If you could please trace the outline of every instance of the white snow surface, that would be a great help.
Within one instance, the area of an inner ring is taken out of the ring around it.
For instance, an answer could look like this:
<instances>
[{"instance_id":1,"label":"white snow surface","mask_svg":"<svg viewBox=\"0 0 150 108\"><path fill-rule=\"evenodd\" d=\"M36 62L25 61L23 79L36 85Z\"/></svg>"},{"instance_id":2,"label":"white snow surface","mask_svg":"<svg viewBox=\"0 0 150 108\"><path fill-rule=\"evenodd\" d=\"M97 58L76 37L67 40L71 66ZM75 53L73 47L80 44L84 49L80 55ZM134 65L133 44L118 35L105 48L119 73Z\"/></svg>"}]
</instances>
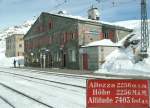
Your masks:
<instances>
[{"instance_id":1,"label":"white snow surface","mask_svg":"<svg viewBox=\"0 0 150 108\"><path fill-rule=\"evenodd\" d=\"M46 104L50 105L54 108L85 108L86 106L86 89L81 88L73 86L56 83L45 81L19 76L20 77L11 74L5 73L0 72L0 82L27 95L40 101ZM21 75L29 76L30 77L34 77L42 79L64 83L71 84L73 84L85 87L86 85L86 79L81 79L73 77L58 76L54 74L45 74L37 73L40 71L31 72L31 70L13 69L9 68L7 69L1 68L0 67L1 71L9 72ZM49 108L45 106L23 96L18 94L18 93L13 92L6 88L0 85L0 91L1 89L0 95L6 99L17 108ZM0 108L4 108L1 106L5 106L5 108L11 108L6 106L8 104L4 104L4 102L0 100Z\"/></svg>"},{"instance_id":2,"label":"white snow surface","mask_svg":"<svg viewBox=\"0 0 150 108\"><path fill-rule=\"evenodd\" d=\"M109 39L102 39L104 40L95 41L88 44L82 47L86 47L99 46L111 46L109 47L113 46L112 47L114 46L118 46L118 44L114 43Z\"/></svg>"},{"instance_id":3,"label":"white snow surface","mask_svg":"<svg viewBox=\"0 0 150 108\"><path fill-rule=\"evenodd\" d=\"M12 35L13 34L26 34L27 30L28 31L35 20L29 20L31 21L26 21L22 24L21 25L17 25L1 30L0 31L0 59L1 63L0 61L0 66L3 66L8 67L13 66L13 61L14 59L19 60L24 58L20 56L21 57L14 57L8 58L5 56L6 44L5 38L8 36Z\"/></svg>"},{"instance_id":4,"label":"white snow surface","mask_svg":"<svg viewBox=\"0 0 150 108\"><path fill-rule=\"evenodd\" d=\"M144 75L150 74L150 56L149 57L144 59L143 61L139 61L138 63L134 63L134 59L135 55L133 53L133 49L132 51L131 46L127 48L126 49L122 47L123 48L119 48L106 57L105 61L107 61L102 65L102 69L100 69L95 73L102 73L102 71L106 73L107 72L111 74L123 74L124 72L125 76L127 74ZM129 21L117 22L116 25L118 25L118 24L122 26L129 27L134 29L133 33L132 33L128 35L136 34L130 39L133 40L140 39L141 35L140 32L140 21L136 20L132 20L134 21ZM120 46L128 36L119 42L118 43ZM150 55L150 48L148 48L148 54ZM149 21L149 25L150 25L150 19ZM150 27L149 26L149 31L150 31ZM140 48L139 46L138 48Z\"/></svg>"},{"instance_id":5,"label":"white snow surface","mask_svg":"<svg viewBox=\"0 0 150 108\"><path fill-rule=\"evenodd\" d=\"M132 29L138 28L140 25L140 20L126 20L128 21L123 21L115 22L112 24L119 26L126 27Z\"/></svg>"},{"instance_id":6,"label":"white snow surface","mask_svg":"<svg viewBox=\"0 0 150 108\"><path fill-rule=\"evenodd\" d=\"M59 14L51 13L59 16L68 17L66 18L71 18L80 20L87 21L100 23L108 25L117 26L119 25L119 26L127 28L131 28L130 27L126 27L118 24L120 24L121 23L115 24L117 23L105 22L107 21L96 20L88 19L87 17L77 16L72 15L65 13L67 14ZM136 24L136 19L135 22ZM128 21L127 20L127 22L128 22Z\"/></svg>"}]
</instances>

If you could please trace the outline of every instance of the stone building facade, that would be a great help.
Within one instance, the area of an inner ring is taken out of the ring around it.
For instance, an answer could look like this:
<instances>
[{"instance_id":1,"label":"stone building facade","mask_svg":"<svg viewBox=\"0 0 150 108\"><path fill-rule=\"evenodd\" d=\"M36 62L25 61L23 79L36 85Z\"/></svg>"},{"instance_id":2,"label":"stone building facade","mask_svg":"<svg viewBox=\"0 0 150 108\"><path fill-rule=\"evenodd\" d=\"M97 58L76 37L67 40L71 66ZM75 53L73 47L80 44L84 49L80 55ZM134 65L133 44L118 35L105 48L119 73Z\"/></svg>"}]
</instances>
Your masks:
<instances>
[{"instance_id":1,"label":"stone building facade","mask_svg":"<svg viewBox=\"0 0 150 108\"><path fill-rule=\"evenodd\" d=\"M12 35L7 37L6 40L6 50L5 54L8 58L9 57L24 56L24 39L23 41L24 34L14 34Z\"/></svg>"}]
</instances>

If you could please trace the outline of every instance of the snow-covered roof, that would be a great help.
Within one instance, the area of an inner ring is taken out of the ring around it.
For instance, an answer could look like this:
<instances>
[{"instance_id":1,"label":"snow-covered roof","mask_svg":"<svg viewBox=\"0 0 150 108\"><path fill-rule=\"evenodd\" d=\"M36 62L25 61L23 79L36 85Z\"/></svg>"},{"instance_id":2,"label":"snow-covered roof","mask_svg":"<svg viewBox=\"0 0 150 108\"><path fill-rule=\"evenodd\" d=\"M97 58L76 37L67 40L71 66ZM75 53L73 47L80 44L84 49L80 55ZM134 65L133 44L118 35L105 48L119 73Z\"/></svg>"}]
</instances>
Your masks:
<instances>
[{"instance_id":1,"label":"snow-covered roof","mask_svg":"<svg viewBox=\"0 0 150 108\"><path fill-rule=\"evenodd\" d=\"M120 47L117 43L113 43L110 39L102 39L104 40L95 41L88 44L84 46L81 47L90 47L101 46L114 47Z\"/></svg>"},{"instance_id":2,"label":"snow-covered roof","mask_svg":"<svg viewBox=\"0 0 150 108\"><path fill-rule=\"evenodd\" d=\"M86 18L79 16L75 16L67 14L56 14L52 13L42 12L43 13L53 15L59 16L63 17L70 18L83 21L93 22L94 23L106 25L113 26L116 28L119 28L128 30L132 30L133 29L129 29L129 28L117 25L114 23L107 22L96 20L94 20Z\"/></svg>"}]
</instances>

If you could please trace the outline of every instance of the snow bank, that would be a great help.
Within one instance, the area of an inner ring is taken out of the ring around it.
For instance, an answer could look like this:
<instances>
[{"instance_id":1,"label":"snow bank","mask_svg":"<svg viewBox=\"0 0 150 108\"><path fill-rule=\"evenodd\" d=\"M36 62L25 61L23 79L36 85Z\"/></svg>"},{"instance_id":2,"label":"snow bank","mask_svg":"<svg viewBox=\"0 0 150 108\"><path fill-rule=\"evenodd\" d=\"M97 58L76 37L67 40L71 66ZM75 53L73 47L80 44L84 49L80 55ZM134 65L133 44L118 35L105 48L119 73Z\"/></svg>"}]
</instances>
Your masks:
<instances>
[{"instance_id":1,"label":"snow bank","mask_svg":"<svg viewBox=\"0 0 150 108\"><path fill-rule=\"evenodd\" d=\"M127 50L121 49L117 49L106 58L106 62L103 64L102 68L106 70L108 71L106 72L124 72L128 74L132 74L140 71L141 72L150 72L149 69L150 71L150 57L146 59L143 61L136 63L136 64L133 62L134 56L131 50L132 49L125 49ZM141 74L143 73L138 73Z\"/></svg>"},{"instance_id":2,"label":"snow bank","mask_svg":"<svg viewBox=\"0 0 150 108\"><path fill-rule=\"evenodd\" d=\"M147 58L142 61L141 61L137 63L134 62L135 58L135 55L133 53L133 49L132 51L131 46L127 47L129 48L125 48L123 47L116 50L106 57L106 62L102 65L102 69L100 69L97 71L95 72L100 73L103 71L103 72L107 72L111 74L115 73L119 73L122 74L122 73L126 74L130 74L141 75L146 74L144 75L150 74L150 56ZM133 32L134 33L129 34L127 37L131 35L133 35L133 38L132 36L131 40L135 40L140 39L141 36L140 31L140 25L139 21L134 21L136 20L132 21L126 21L122 22L122 25L121 22L115 24L119 25L118 24L122 26L123 24L126 27L135 28ZM118 43L119 45L123 45L123 41L124 42L126 38L125 38L119 42ZM150 48L148 48L148 54L150 55ZM137 48L139 51L140 45ZM149 30L150 32L150 29Z\"/></svg>"},{"instance_id":3,"label":"snow bank","mask_svg":"<svg viewBox=\"0 0 150 108\"><path fill-rule=\"evenodd\" d=\"M135 28L139 27L140 23L140 20L129 20L127 21L122 21L113 23L114 25L126 27L132 29L137 29Z\"/></svg>"},{"instance_id":4,"label":"snow bank","mask_svg":"<svg viewBox=\"0 0 150 108\"><path fill-rule=\"evenodd\" d=\"M13 67L13 61L16 60L17 61L16 65L18 66L19 61L20 62L22 67L23 65L24 67L24 57L23 56L15 57L7 58L5 55L5 53L0 53L0 67Z\"/></svg>"},{"instance_id":5,"label":"snow bank","mask_svg":"<svg viewBox=\"0 0 150 108\"><path fill-rule=\"evenodd\" d=\"M24 57L22 56L15 57L11 57L9 58L5 56L5 48L1 48L0 51L0 67L13 67L13 61L16 60L17 61L17 65L16 63L17 66L19 62L20 63L22 67L23 65L24 67Z\"/></svg>"}]
</instances>

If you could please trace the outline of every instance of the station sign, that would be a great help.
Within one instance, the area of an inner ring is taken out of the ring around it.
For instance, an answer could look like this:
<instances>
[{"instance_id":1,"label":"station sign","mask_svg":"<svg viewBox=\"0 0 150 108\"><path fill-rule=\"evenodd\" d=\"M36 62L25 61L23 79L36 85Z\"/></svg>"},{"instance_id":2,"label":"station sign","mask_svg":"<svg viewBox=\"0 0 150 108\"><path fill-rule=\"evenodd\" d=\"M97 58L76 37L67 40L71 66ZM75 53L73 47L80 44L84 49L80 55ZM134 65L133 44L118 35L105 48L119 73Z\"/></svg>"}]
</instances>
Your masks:
<instances>
[{"instance_id":1,"label":"station sign","mask_svg":"<svg viewBox=\"0 0 150 108\"><path fill-rule=\"evenodd\" d=\"M148 80L108 80L94 79L91 79L87 80L87 91L86 96L87 94L86 101L86 108L149 108L149 89Z\"/></svg>"}]
</instances>

